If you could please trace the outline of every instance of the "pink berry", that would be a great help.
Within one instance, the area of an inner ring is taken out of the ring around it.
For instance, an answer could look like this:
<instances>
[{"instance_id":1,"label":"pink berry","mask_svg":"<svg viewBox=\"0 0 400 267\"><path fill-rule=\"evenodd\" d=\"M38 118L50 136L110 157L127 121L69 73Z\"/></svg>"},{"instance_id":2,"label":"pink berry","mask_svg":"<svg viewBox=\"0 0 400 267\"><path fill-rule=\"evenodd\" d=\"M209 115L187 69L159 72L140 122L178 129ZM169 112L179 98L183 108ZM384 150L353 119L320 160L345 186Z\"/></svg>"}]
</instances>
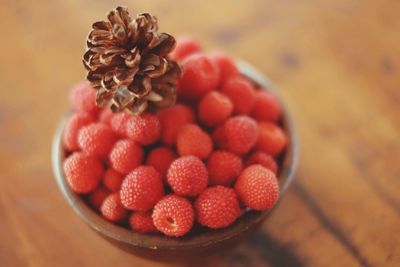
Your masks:
<instances>
[{"instance_id":1,"label":"pink berry","mask_svg":"<svg viewBox=\"0 0 400 267\"><path fill-rule=\"evenodd\" d=\"M127 139L122 139L124 140L117 141L111 151L109 156L109 160L112 168L122 174L127 174L137 167L142 163L143 159L143 155L144 153L142 147L135 142L131 140Z\"/></svg>"},{"instance_id":2,"label":"pink berry","mask_svg":"<svg viewBox=\"0 0 400 267\"><path fill-rule=\"evenodd\" d=\"M255 91L252 84L247 80L242 77L238 76L229 79L224 83L221 89L221 92L228 97L232 101L234 109L234 113L239 114L248 114L252 109L256 100L256 96Z\"/></svg>"},{"instance_id":3,"label":"pink berry","mask_svg":"<svg viewBox=\"0 0 400 267\"><path fill-rule=\"evenodd\" d=\"M102 204L105 199L110 193L109 191L102 186L100 185L93 191L89 194L89 202L95 209L99 210Z\"/></svg>"},{"instance_id":4,"label":"pink berry","mask_svg":"<svg viewBox=\"0 0 400 267\"><path fill-rule=\"evenodd\" d=\"M273 123L268 121L264 121L258 123L259 131L259 136L258 141L256 145L257 149L265 152L273 156L276 156L280 154L286 146L287 142L286 136L284 132L280 127Z\"/></svg>"},{"instance_id":5,"label":"pink berry","mask_svg":"<svg viewBox=\"0 0 400 267\"><path fill-rule=\"evenodd\" d=\"M104 124L100 123L93 123L84 127L79 131L78 138L78 143L81 149L86 153L95 157L102 159L107 157L110 151L116 140L116 137L111 128Z\"/></svg>"},{"instance_id":6,"label":"pink berry","mask_svg":"<svg viewBox=\"0 0 400 267\"><path fill-rule=\"evenodd\" d=\"M66 149L70 151L75 151L79 150L78 139L78 134L81 128L93 122L93 120L92 116L87 113L74 113L68 120L65 126L63 134L63 142Z\"/></svg>"},{"instance_id":7,"label":"pink berry","mask_svg":"<svg viewBox=\"0 0 400 267\"><path fill-rule=\"evenodd\" d=\"M198 107L198 115L201 122L208 126L215 126L223 122L230 117L233 111L233 105L230 99L224 95L216 91L208 93L200 100Z\"/></svg>"},{"instance_id":8,"label":"pink berry","mask_svg":"<svg viewBox=\"0 0 400 267\"><path fill-rule=\"evenodd\" d=\"M176 153L171 149L167 147L157 147L150 151L147 157L146 164L152 166L162 175L163 179L166 179L166 175L169 167L170 165L177 157Z\"/></svg>"},{"instance_id":9,"label":"pink berry","mask_svg":"<svg viewBox=\"0 0 400 267\"><path fill-rule=\"evenodd\" d=\"M130 117L127 122L126 129L127 136L137 142L143 145L149 145L155 143L160 137L161 131L161 127L159 119L156 116L149 113L145 113L140 115Z\"/></svg>"},{"instance_id":10,"label":"pink berry","mask_svg":"<svg viewBox=\"0 0 400 267\"><path fill-rule=\"evenodd\" d=\"M210 136L205 132L196 124L187 124L181 128L178 134L177 141L177 149L180 156L184 156L193 155L203 160L207 158L210 154L212 152L213 144Z\"/></svg>"},{"instance_id":11,"label":"pink berry","mask_svg":"<svg viewBox=\"0 0 400 267\"><path fill-rule=\"evenodd\" d=\"M251 112L252 117L253 117L257 120L270 120L275 122L280 118L281 114L281 108L279 103L275 96L273 95L269 92L265 90L261 90L257 92L256 93L256 99L255 103Z\"/></svg>"},{"instance_id":12,"label":"pink berry","mask_svg":"<svg viewBox=\"0 0 400 267\"><path fill-rule=\"evenodd\" d=\"M125 112L118 112L120 113L115 113L112 117L110 121L110 124L113 131L119 136L123 138L127 137L127 124L132 115L129 114Z\"/></svg>"},{"instance_id":13,"label":"pink berry","mask_svg":"<svg viewBox=\"0 0 400 267\"><path fill-rule=\"evenodd\" d=\"M175 60L182 60L188 56L195 53L199 52L202 50L200 45L197 41L190 37L187 36L177 37L177 42L175 47L174 50L170 53L170 57Z\"/></svg>"},{"instance_id":14,"label":"pink berry","mask_svg":"<svg viewBox=\"0 0 400 267\"><path fill-rule=\"evenodd\" d=\"M111 168L110 168L104 173L103 183L106 188L112 192L117 192L120 190L121 184L124 178L124 176L113 169Z\"/></svg>"},{"instance_id":15,"label":"pink berry","mask_svg":"<svg viewBox=\"0 0 400 267\"><path fill-rule=\"evenodd\" d=\"M220 71L219 84L221 85L227 80L230 78L235 77L239 75L239 71L234 61L234 60L224 53L222 52L216 51L210 54L211 61L212 59L218 66Z\"/></svg>"},{"instance_id":16,"label":"pink berry","mask_svg":"<svg viewBox=\"0 0 400 267\"><path fill-rule=\"evenodd\" d=\"M274 158L270 155L262 151L256 151L247 158L246 165L248 166L256 164L259 164L266 168L271 170L275 175L278 173L278 165Z\"/></svg>"},{"instance_id":17,"label":"pink berry","mask_svg":"<svg viewBox=\"0 0 400 267\"><path fill-rule=\"evenodd\" d=\"M83 82L76 85L71 89L70 96L70 100L71 104L75 111L80 112L86 112L96 117L99 112L100 112L100 108L97 107L96 102L96 90L90 86L90 84L86 82Z\"/></svg>"},{"instance_id":18,"label":"pink berry","mask_svg":"<svg viewBox=\"0 0 400 267\"><path fill-rule=\"evenodd\" d=\"M100 209L102 215L108 220L114 222L120 222L124 220L128 215L128 210L125 209L121 203L120 197L118 193L113 193L108 196L103 202Z\"/></svg>"},{"instance_id":19,"label":"pink berry","mask_svg":"<svg viewBox=\"0 0 400 267\"><path fill-rule=\"evenodd\" d=\"M154 225L152 217L152 212L148 211L146 212L135 212L130 216L129 221L132 230L142 233L157 233L158 231L156 227Z\"/></svg>"},{"instance_id":20,"label":"pink berry","mask_svg":"<svg viewBox=\"0 0 400 267\"><path fill-rule=\"evenodd\" d=\"M209 175L209 183L212 185L228 185L233 183L240 174L242 170L242 161L240 157L228 151L219 150L213 152L209 158L207 162L207 167Z\"/></svg>"}]
</instances>

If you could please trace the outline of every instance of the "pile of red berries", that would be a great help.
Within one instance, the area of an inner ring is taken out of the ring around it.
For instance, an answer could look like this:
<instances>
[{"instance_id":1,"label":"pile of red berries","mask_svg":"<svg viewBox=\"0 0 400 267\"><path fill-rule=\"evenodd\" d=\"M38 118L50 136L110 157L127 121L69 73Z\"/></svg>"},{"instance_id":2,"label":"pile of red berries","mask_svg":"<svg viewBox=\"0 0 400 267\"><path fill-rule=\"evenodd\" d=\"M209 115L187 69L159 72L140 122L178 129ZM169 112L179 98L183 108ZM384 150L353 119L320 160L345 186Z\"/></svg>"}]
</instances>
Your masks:
<instances>
[{"instance_id":1,"label":"pile of red berries","mask_svg":"<svg viewBox=\"0 0 400 267\"><path fill-rule=\"evenodd\" d=\"M281 108L275 97L241 75L232 59L222 53L204 54L194 39L182 38L170 57L183 63L184 75L178 82L178 101L176 105L153 114L147 113L137 116L126 113L113 113L108 109L100 109L95 104L96 91L85 82L72 88L71 101L74 111L66 125L63 138L67 156L64 162L64 170L67 181L73 191L80 194L85 194L90 204L107 220L118 223L128 222L133 230L144 233L158 233L178 237L188 233L195 223L213 229L227 227L237 220L247 208L259 211L272 208L278 200L279 187L276 175L279 170L275 158L281 154L287 143L286 135L278 124L281 114Z\"/></svg>"}]
</instances>

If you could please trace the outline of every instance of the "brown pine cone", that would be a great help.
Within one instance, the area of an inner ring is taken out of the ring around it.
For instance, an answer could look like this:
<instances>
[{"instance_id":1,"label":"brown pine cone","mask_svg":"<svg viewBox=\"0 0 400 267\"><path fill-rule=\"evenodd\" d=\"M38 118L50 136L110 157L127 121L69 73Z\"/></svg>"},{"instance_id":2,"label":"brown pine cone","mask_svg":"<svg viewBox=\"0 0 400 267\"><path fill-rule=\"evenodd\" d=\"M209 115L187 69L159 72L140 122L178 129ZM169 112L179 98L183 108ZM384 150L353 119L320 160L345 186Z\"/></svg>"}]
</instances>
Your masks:
<instances>
[{"instance_id":1,"label":"brown pine cone","mask_svg":"<svg viewBox=\"0 0 400 267\"><path fill-rule=\"evenodd\" d=\"M107 21L100 21L93 24L87 40L87 50L83 57L84 66L88 71L87 78L94 88L98 90L96 101L99 106L104 106L111 104L112 111L120 111L127 109L136 115L147 109L152 110L173 105L176 99L176 81L181 77L182 71L178 63L169 59L168 54L174 48L176 41L170 34L158 33L157 18L147 13L139 14L134 21L129 15L127 8L123 7L119 7L109 12Z\"/></svg>"}]
</instances>

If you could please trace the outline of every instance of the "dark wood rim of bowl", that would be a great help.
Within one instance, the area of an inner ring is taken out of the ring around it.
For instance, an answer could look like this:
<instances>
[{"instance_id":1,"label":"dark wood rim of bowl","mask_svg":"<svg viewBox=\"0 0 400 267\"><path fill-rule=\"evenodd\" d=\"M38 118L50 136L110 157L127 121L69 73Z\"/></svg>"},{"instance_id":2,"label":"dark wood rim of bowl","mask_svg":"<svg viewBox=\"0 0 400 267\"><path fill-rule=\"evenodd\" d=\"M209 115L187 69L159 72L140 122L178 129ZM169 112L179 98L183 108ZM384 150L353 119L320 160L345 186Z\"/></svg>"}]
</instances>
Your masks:
<instances>
[{"instance_id":1,"label":"dark wood rim of bowl","mask_svg":"<svg viewBox=\"0 0 400 267\"><path fill-rule=\"evenodd\" d=\"M104 219L91 208L85 202L79 195L72 192L66 181L63 171L62 165L64 157L64 152L62 144L62 134L68 115L66 115L61 121L57 128L53 141L52 148L52 161L55 177L58 185L66 200L73 209L91 228L109 238L127 245L155 250L177 250L197 247L197 248L219 243L237 236L245 232L260 223L263 218L272 211L268 210L262 212L248 211L232 225L226 228L217 230L212 230L179 238L175 238L159 235L150 235L138 233L114 224ZM282 101L283 115L282 124L288 136L288 145L285 151L281 165L281 170L279 175L280 191L281 198L293 179L298 157L298 145L295 130L290 116ZM241 74L249 78L262 87L267 89L276 95L276 92L271 84L263 74L247 63L239 60L238 64Z\"/></svg>"}]
</instances>

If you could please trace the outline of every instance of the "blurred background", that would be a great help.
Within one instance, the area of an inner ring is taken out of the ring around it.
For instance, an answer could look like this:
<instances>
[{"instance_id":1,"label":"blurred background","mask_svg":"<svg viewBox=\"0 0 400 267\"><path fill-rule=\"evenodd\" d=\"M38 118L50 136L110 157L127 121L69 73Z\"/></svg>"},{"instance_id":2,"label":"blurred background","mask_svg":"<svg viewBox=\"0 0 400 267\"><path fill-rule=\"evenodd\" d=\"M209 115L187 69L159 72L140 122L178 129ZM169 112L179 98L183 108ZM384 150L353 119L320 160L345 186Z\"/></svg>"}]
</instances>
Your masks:
<instances>
[{"instance_id":1,"label":"blurred background","mask_svg":"<svg viewBox=\"0 0 400 267\"><path fill-rule=\"evenodd\" d=\"M158 17L161 30L175 35L188 34L198 39L207 50L217 48L250 62L270 77L292 113L298 129L301 151L301 158L295 183L282 200L279 207L258 232L247 241L227 254L191 264L201 266L400 266L400 138L400 2L394 0L334 1L262 0L240 1L167 1L163 0L129 1L103 1L81 0L58 1L40 0L2 0L0 6L0 81L1 85L0 100L0 266L164 266L126 254L102 240L76 216L63 199L54 181L50 161L51 140L58 120L68 109L68 89L75 83L84 79L85 73L81 60L91 23L104 18L107 12L118 4L128 6L131 13L149 12Z\"/></svg>"}]
</instances>

